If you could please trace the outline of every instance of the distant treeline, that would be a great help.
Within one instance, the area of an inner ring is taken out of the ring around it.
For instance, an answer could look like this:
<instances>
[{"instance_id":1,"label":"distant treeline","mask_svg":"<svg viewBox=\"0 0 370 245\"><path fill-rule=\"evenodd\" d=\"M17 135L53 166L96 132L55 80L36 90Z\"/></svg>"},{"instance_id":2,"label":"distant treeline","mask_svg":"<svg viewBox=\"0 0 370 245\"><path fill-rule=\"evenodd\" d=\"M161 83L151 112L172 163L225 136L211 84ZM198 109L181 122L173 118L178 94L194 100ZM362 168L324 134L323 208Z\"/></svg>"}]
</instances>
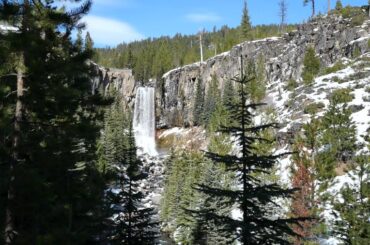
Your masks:
<instances>
[{"instance_id":1,"label":"distant treeline","mask_svg":"<svg viewBox=\"0 0 370 245\"><path fill-rule=\"evenodd\" d=\"M106 67L125 68L129 68L133 69L136 79L145 82L152 78L160 79L165 72L174 68L200 61L200 34L190 35L185 35L177 34L173 37L166 36L158 38L150 38L140 41L133 42L128 44L124 43L119 45L115 48L100 48L96 50L94 59L99 64ZM282 33L280 25L270 24L272 25L261 25L253 27L250 31L249 39L242 36L240 27L232 28L223 25L218 31L215 27L211 32L203 31L202 35L202 39L204 60L221 53L229 50L235 45L244 41L260 39L273 36L278 36ZM295 29L296 25L289 25L284 27L285 32Z\"/></svg>"}]
</instances>

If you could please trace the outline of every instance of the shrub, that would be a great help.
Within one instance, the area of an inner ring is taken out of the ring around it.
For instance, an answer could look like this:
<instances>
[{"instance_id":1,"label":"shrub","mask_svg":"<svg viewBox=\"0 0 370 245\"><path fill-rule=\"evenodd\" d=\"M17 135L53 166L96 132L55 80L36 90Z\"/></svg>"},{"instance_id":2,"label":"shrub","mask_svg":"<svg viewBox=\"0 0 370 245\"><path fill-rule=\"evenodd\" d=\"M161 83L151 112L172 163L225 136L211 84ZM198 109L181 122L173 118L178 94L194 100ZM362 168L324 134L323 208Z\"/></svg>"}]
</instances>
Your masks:
<instances>
[{"instance_id":1,"label":"shrub","mask_svg":"<svg viewBox=\"0 0 370 245\"><path fill-rule=\"evenodd\" d=\"M320 110L326 107L325 106L322 102L321 102L317 102L319 103L314 103L307 105L304 109L304 113L307 114L311 114L311 115L315 114Z\"/></svg>"},{"instance_id":2,"label":"shrub","mask_svg":"<svg viewBox=\"0 0 370 245\"><path fill-rule=\"evenodd\" d=\"M324 72L322 73L325 75L336 72L345 68L345 65L340 61L336 63L333 66L325 68Z\"/></svg>"},{"instance_id":3,"label":"shrub","mask_svg":"<svg viewBox=\"0 0 370 245\"><path fill-rule=\"evenodd\" d=\"M304 70L303 68L302 78L305 84L308 85L312 84L312 83L314 79L319 73L321 64L319 59L316 55L315 50L313 47L309 47L306 51L303 64L304 64Z\"/></svg>"},{"instance_id":4,"label":"shrub","mask_svg":"<svg viewBox=\"0 0 370 245\"><path fill-rule=\"evenodd\" d=\"M293 91L296 87L297 89L298 84L296 80L292 79L288 80L288 81L286 85L286 89L290 91Z\"/></svg>"},{"instance_id":5,"label":"shrub","mask_svg":"<svg viewBox=\"0 0 370 245\"><path fill-rule=\"evenodd\" d=\"M359 57L361 55L361 51L359 47L357 46L356 46L353 51L352 57L353 56L355 58Z\"/></svg>"},{"instance_id":6,"label":"shrub","mask_svg":"<svg viewBox=\"0 0 370 245\"><path fill-rule=\"evenodd\" d=\"M357 7L346 6L346 7L341 10L341 13L344 19L345 18L351 19L351 24L352 26L356 26L360 25L366 20L367 16L365 12L363 12L361 8Z\"/></svg>"},{"instance_id":7,"label":"shrub","mask_svg":"<svg viewBox=\"0 0 370 245\"><path fill-rule=\"evenodd\" d=\"M341 88L343 89L338 89L332 92L331 96L330 94L331 99L332 99L338 102L339 103L346 103L350 102L354 99L354 95L350 93L353 91L352 90L348 88Z\"/></svg>"}]
</instances>

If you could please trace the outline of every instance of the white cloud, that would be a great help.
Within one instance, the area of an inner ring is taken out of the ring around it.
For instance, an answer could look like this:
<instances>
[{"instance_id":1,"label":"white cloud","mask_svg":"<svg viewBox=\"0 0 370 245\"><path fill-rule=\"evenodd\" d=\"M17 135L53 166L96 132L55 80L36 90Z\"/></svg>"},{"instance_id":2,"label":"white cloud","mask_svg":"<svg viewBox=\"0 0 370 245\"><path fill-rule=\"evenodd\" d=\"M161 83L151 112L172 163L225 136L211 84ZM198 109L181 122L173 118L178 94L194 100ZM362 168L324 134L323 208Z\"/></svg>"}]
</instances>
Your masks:
<instances>
[{"instance_id":1,"label":"white cloud","mask_svg":"<svg viewBox=\"0 0 370 245\"><path fill-rule=\"evenodd\" d=\"M189 21L194 22L198 22L196 23L203 22L215 22L221 20L221 17L213 13L194 13L186 15L186 17Z\"/></svg>"},{"instance_id":2,"label":"white cloud","mask_svg":"<svg viewBox=\"0 0 370 245\"><path fill-rule=\"evenodd\" d=\"M82 20L87 26L86 30L89 31L97 47L98 46L114 46L123 42L131 42L137 40L143 39L145 37L128 23L116 20L103 17L95 16L90 15L83 18Z\"/></svg>"}]
</instances>

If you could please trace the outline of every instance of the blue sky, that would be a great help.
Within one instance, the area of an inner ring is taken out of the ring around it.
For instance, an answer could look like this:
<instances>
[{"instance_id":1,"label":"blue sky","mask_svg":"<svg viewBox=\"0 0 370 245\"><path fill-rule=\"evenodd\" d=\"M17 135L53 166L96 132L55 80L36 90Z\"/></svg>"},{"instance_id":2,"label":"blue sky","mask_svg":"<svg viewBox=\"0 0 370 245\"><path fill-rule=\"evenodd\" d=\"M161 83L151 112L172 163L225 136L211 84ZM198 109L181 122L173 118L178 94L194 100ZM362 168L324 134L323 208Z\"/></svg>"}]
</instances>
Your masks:
<instances>
[{"instance_id":1,"label":"blue sky","mask_svg":"<svg viewBox=\"0 0 370 245\"><path fill-rule=\"evenodd\" d=\"M234 27L238 26L240 23L243 0L93 0L94 4L92 9L88 16L84 17L84 22L87 23L87 28L95 41L96 47L114 46L120 43L151 37L157 37L165 35L173 36L177 33L188 34L193 34L204 28L211 31L215 25L218 29L223 25ZM279 23L278 10L278 4L279 0L248 0L249 11L253 25L260 24ZM303 0L287 0L288 8L288 14L287 18L289 23L298 23L308 19L311 12L310 6L303 7ZM317 12L325 12L327 8L327 0L316 0ZM343 4L360 5L365 5L369 0L342 0ZM336 0L331 0L333 8Z\"/></svg>"}]
</instances>

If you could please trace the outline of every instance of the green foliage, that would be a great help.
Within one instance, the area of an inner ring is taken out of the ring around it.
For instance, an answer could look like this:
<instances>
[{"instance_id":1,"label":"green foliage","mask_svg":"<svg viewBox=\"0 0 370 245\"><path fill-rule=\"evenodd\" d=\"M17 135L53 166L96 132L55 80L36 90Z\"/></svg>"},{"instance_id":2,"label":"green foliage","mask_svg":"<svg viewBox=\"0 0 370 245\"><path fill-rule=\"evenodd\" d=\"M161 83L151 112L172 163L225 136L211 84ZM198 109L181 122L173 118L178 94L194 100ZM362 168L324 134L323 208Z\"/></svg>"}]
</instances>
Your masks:
<instances>
[{"instance_id":1,"label":"green foliage","mask_svg":"<svg viewBox=\"0 0 370 245\"><path fill-rule=\"evenodd\" d=\"M320 61L318 57L316 55L315 50L313 47L309 47L306 51L303 64L304 66L302 77L305 84L308 85L312 84L313 81L315 77L319 74L320 68Z\"/></svg>"},{"instance_id":2,"label":"green foliage","mask_svg":"<svg viewBox=\"0 0 370 245\"><path fill-rule=\"evenodd\" d=\"M268 147L256 148L257 144L262 140L261 131L267 130L273 127L274 124L267 124L260 126L254 126L252 123L253 115L251 111L257 109L258 105L254 104L247 105L246 87L249 82L255 79L252 69L247 69L247 75L235 81L240 85L239 98L230 109L230 117L238 124L234 125L224 125L221 131L225 133L233 133L237 138L236 142L240 148L240 155L219 154L214 152L207 153L207 157L214 162L216 166L220 164L226 166L226 172L233 174L238 173L235 182L240 187L236 190L230 190L224 187L218 186L214 187L206 183L199 184L197 188L201 193L209 198L221 198L228 201L229 205L238 207L243 214L242 220L237 220L230 218L229 214L219 214L216 209L208 207L202 210L192 209L201 218L202 222L213 222L217 224L222 224L227 239L237 238L243 244L271 243L288 244L286 240L286 235L293 235L295 234L288 225L297 222L297 219L279 219L273 221L274 225L271 223L270 214L273 210L269 205L275 197L288 197L293 191L283 189L275 183L264 184L263 180L252 177L263 173L270 173L278 157L270 155L270 152L266 154L261 154L261 151L268 151Z\"/></svg>"},{"instance_id":3,"label":"green foliage","mask_svg":"<svg viewBox=\"0 0 370 245\"><path fill-rule=\"evenodd\" d=\"M203 124L203 113L205 100L204 95L204 90L201 78L197 80L196 88L196 92L194 104L193 119L195 125L199 126Z\"/></svg>"},{"instance_id":4,"label":"green foliage","mask_svg":"<svg viewBox=\"0 0 370 245\"><path fill-rule=\"evenodd\" d=\"M178 230L179 232L178 236L175 238L177 242L181 242L184 244L193 244L195 237L195 230L197 227L197 220L190 218L185 209L189 209L199 207L201 201L198 193L196 193L191 186L200 181L202 177L204 169L204 160L201 154L192 152L185 152L179 153L173 152L170 157L166 162L166 167L167 171L165 179L165 187L161 205L161 220L167 224L168 224L167 230L171 231Z\"/></svg>"},{"instance_id":5,"label":"green foliage","mask_svg":"<svg viewBox=\"0 0 370 245\"><path fill-rule=\"evenodd\" d=\"M117 165L123 161L124 154L124 150L127 145L126 138L124 137L126 134L125 132L128 127L129 129L129 121L128 117L129 113L122 108L122 99L120 96L116 96L114 103L106 110L104 120L104 130L98 143L98 155L99 159L97 163L98 168L101 173L109 180L114 174L114 166Z\"/></svg>"},{"instance_id":6,"label":"green foliage","mask_svg":"<svg viewBox=\"0 0 370 245\"><path fill-rule=\"evenodd\" d=\"M93 49L94 43L91 37L89 32L87 32L85 38L85 50L87 50L92 51Z\"/></svg>"},{"instance_id":7,"label":"green foliage","mask_svg":"<svg viewBox=\"0 0 370 245\"><path fill-rule=\"evenodd\" d=\"M312 103L306 106L305 105L304 112L306 114L315 114L322 109L325 108L325 105L321 102L317 103Z\"/></svg>"},{"instance_id":8,"label":"green foliage","mask_svg":"<svg viewBox=\"0 0 370 245\"><path fill-rule=\"evenodd\" d=\"M164 73L174 68L199 61L199 50L198 35L187 35L177 34L173 37L164 36L159 38L151 38L140 41L136 41L129 44L121 44L114 48L100 48L95 50L94 57L94 61L101 65L106 67L129 68L133 69L136 80L146 82L151 78L161 79ZM219 30L215 28L211 31L205 31L202 36L204 59L208 59L216 54L219 54L229 50L240 42L240 27L232 28L223 25ZM259 25L250 28L250 38L259 39L280 35L280 25ZM286 31L291 31L297 28L295 25L286 25Z\"/></svg>"},{"instance_id":9,"label":"green foliage","mask_svg":"<svg viewBox=\"0 0 370 245\"><path fill-rule=\"evenodd\" d=\"M45 5L37 1L29 1L28 8L23 6L26 2L3 1L0 5L0 19L19 25L19 32L1 33L1 46L0 59L9 60L1 64L0 75L19 72L25 85L22 96L18 93L18 107L23 115L15 121L14 112L17 98L15 76L1 76L0 87L1 100L0 105L0 184L0 227L4 227L3 213L6 209L10 212L16 234L13 244L90 244L93 236L97 235L102 221L99 211L102 204L104 183L95 165L96 155L96 141L99 135L102 116L101 106L106 103L99 95L91 95L90 70L86 63L91 54L85 51L79 42L72 42L71 32L79 29L77 23L88 11L91 5L90 1L71 12L52 7L56 5L58 1L48 1ZM11 147L16 138L18 142L17 147ZM7 191L15 196L7 197ZM12 121L8 118L12 113Z\"/></svg>"},{"instance_id":10,"label":"green foliage","mask_svg":"<svg viewBox=\"0 0 370 245\"><path fill-rule=\"evenodd\" d=\"M356 184L355 186L351 186L347 183L341 191L341 196L343 197L343 201L335 203L334 209L339 212L341 219L336 222L335 233L340 236L342 241L346 244L355 244L362 245L369 244L370 240L370 223L367 221L370 214L369 208L370 204L369 195L370 197L370 173L369 156L365 155L361 155L354 160L356 161L352 165L350 174L353 180Z\"/></svg>"},{"instance_id":11,"label":"green foliage","mask_svg":"<svg viewBox=\"0 0 370 245\"><path fill-rule=\"evenodd\" d=\"M325 69L323 73L325 75L329 74L334 73L345 68L345 65L340 61L336 63L333 66L325 68Z\"/></svg>"},{"instance_id":12,"label":"green foliage","mask_svg":"<svg viewBox=\"0 0 370 245\"><path fill-rule=\"evenodd\" d=\"M141 190L140 185L147 175L143 170L143 161L137 157L137 150L133 133L132 127L130 122L128 128L123 125L117 126L125 129L123 134L118 134L114 136L119 141L124 142L121 158L118 162L109 162L111 169L115 168L114 175L115 173L114 183L111 184L107 195L107 200L110 211L108 218L115 217L111 225L108 225L106 239L115 244L126 244L130 245L139 244L153 244L153 241L158 237L156 230L158 223L153 221L153 216L155 215L154 208L148 208L144 207L143 202L144 195ZM110 144L114 143L109 140L105 144Z\"/></svg>"},{"instance_id":13,"label":"green foliage","mask_svg":"<svg viewBox=\"0 0 370 245\"><path fill-rule=\"evenodd\" d=\"M335 10L341 12L343 8L343 4L342 4L341 0L338 0L336 1Z\"/></svg>"},{"instance_id":14,"label":"green foliage","mask_svg":"<svg viewBox=\"0 0 370 245\"><path fill-rule=\"evenodd\" d=\"M357 46L356 46L353 51L353 55L352 53L353 58L359 58L357 57L361 56L361 51L359 47Z\"/></svg>"},{"instance_id":15,"label":"green foliage","mask_svg":"<svg viewBox=\"0 0 370 245\"><path fill-rule=\"evenodd\" d=\"M286 85L286 89L290 91L293 91L296 87L297 89L298 85L297 81L293 79L289 79Z\"/></svg>"},{"instance_id":16,"label":"green foliage","mask_svg":"<svg viewBox=\"0 0 370 245\"><path fill-rule=\"evenodd\" d=\"M248 11L247 1L245 0L244 3L243 12L240 26L241 38L242 41L249 40L251 40L252 39L251 32L252 27Z\"/></svg>"},{"instance_id":17,"label":"green foliage","mask_svg":"<svg viewBox=\"0 0 370 245\"><path fill-rule=\"evenodd\" d=\"M207 92L205 99L203 110L203 119L204 125L208 126L210 122L212 116L216 110L218 104L221 99L220 91L218 87L219 86L219 82L216 76L212 76L212 79Z\"/></svg>"},{"instance_id":18,"label":"green foliage","mask_svg":"<svg viewBox=\"0 0 370 245\"><path fill-rule=\"evenodd\" d=\"M323 132L321 142L325 149L318 155L319 161L318 167L320 178L329 179L335 176L334 170L339 162L346 162L352 158L356 148L356 128L351 119L351 111L345 102L348 97L339 92L331 96L328 110L322 120L322 128Z\"/></svg>"},{"instance_id":19,"label":"green foliage","mask_svg":"<svg viewBox=\"0 0 370 245\"><path fill-rule=\"evenodd\" d=\"M251 80L246 86L246 91L251 101L255 103L261 102L264 98L266 93L265 75L264 70L264 58L260 55L257 62L257 67L253 61L248 61L246 72L255 78L255 79Z\"/></svg>"},{"instance_id":20,"label":"green foliage","mask_svg":"<svg viewBox=\"0 0 370 245\"><path fill-rule=\"evenodd\" d=\"M347 103L351 102L354 98L354 95L350 93L353 91L349 88L341 88L343 89L338 89L334 90L330 96L329 97L330 100L337 103Z\"/></svg>"},{"instance_id":21,"label":"green foliage","mask_svg":"<svg viewBox=\"0 0 370 245\"><path fill-rule=\"evenodd\" d=\"M363 23L367 18L366 12L365 14L360 7L357 7L347 6L343 8L342 7L341 13L344 19L345 18L351 19L351 25L353 26L357 26L363 24Z\"/></svg>"},{"instance_id":22,"label":"green foliage","mask_svg":"<svg viewBox=\"0 0 370 245\"><path fill-rule=\"evenodd\" d=\"M236 96L236 91L234 87L233 82L232 80L226 80L224 87L222 98L222 103L224 107L226 107L230 104L232 103Z\"/></svg>"},{"instance_id":23,"label":"green foliage","mask_svg":"<svg viewBox=\"0 0 370 245\"><path fill-rule=\"evenodd\" d=\"M227 124L225 123L229 122L229 114L226 108L222 103L218 102L215 109L211 115L211 116L207 125L206 125L208 132L215 132L219 130L221 126Z\"/></svg>"}]
</instances>

